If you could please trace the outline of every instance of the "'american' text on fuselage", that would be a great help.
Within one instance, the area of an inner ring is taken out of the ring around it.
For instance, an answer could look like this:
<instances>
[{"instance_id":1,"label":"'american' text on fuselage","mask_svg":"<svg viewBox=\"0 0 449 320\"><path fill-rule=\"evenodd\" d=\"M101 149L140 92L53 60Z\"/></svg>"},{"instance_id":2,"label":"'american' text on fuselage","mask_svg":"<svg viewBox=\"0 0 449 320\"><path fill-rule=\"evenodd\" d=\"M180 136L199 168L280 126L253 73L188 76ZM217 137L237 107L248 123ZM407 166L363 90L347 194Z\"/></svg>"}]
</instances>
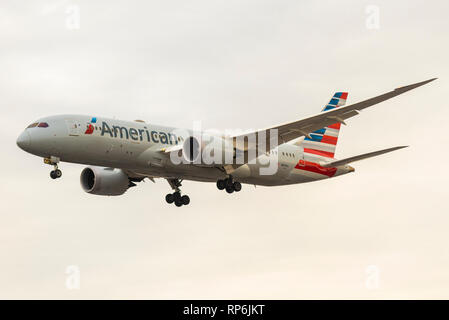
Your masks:
<instances>
[{"instance_id":1,"label":"'american' text on fuselage","mask_svg":"<svg viewBox=\"0 0 449 320\"><path fill-rule=\"evenodd\" d=\"M178 144L178 140L176 135L172 133L167 133L160 131L149 131L145 126L144 129L129 128L122 126L117 126L113 125L112 128L103 120L101 130L101 135L103 136L107 133L111 138L115 138L119 137L123 139L138 141L143 141L144 139L149 142L164 144Z\"/></svg>"}]
</instances>

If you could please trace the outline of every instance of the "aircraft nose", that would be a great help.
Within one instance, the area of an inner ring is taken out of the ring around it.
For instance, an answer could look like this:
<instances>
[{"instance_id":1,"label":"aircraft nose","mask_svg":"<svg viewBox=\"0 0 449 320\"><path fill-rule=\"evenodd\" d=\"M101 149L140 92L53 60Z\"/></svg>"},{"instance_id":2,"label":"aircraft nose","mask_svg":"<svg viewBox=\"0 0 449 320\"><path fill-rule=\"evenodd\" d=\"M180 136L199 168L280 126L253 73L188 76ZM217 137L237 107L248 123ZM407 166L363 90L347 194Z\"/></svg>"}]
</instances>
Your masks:
<instances>
[{"instance_id":1,"label":"aircraft nose","mask_svg":"<svg viewBox=\"0 0 449 320\"><path fill-rule=\"evenodd\" d=\"M26 151L26 149L30 146L31 142L31 138L28 132L26 131L25 131L21 133L16 142L18 146L22 149Z\"/></svg>"}]
</instances>

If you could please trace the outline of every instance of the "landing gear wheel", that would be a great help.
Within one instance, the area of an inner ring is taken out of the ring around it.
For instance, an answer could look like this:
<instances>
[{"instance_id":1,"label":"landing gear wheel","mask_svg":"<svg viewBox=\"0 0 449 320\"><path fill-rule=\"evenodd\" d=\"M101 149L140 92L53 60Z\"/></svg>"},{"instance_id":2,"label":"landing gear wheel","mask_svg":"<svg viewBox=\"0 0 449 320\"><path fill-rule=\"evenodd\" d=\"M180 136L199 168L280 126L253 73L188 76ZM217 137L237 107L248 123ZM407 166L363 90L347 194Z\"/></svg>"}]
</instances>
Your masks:
<instances>
[{"instance_id":1,"label":"landing gear wheel","mask_svg":"<svg viewBox=\"0 0 449 320\"><path fill-rule=\"evenodd\" d=\"M175 201L174 195L172 194L167 194L165 198L167 203L171 204L172 203Z\"/></svg>"},{"instance_id":2,"label":"landing gear wheel","mask_svg":"<svg viewBox=\"0 0 449 320\"><path fill-rule=\"evenodd\" d=\"M61 160L57 157L51 156L52 157L44 158L44 163L48 165L52 165L54 169L54 170L50 172L50 176L52 179L56 179L61 178L62 174L62 171L58 169L58 164L60 161Z\"/></svg>"},{"instance_id":3,"label":"landing gear wheel","mask_svg":"<svg viewBox=\"0 0 449 320\"><path fill-rule=\"evenodd\" d=\"M224 190L226 186L226 184L224 180L218 180L216 186L217 184L217 188L220 190Z\"/></svg>"},{"instance_id":4,"label":"landing gear wheel","mask_svg":"<svg viewBox=\"0 0 449 320\"><path fill-rule=\"evenodd\" d=\"M190 199L189 196L185 195L181 197L182 204L184 205L188 205L190 203Z\"/></svg>"},{"instance_id":5,"label":"landing gear wheel","mask_svg":"<svg viewBox=\"0 0 449 320\"><path fill-rule=\"evenodd\" d=\"M234 181L233 188L236 193L237 192L241 191L242 188L241 183L236 181L235 183Z\"/></svg>"},{"instance_id":6,"label":"landing gear wheel","mask_svg":"<svg viewBox=\"0 0 449 320\"><path fill-rule=\"evenodd\" d=\"M54 174L56 177L57 178L61 178L62 176L62 171L58 169L56 169L55 171L54 169Z\"/></svg>"},{"instance_id":7,"label":"landing gear wheel","mask_svg":"<svg viewBox=\"0 0 449 320\"><path fill-rule=\"evenodd\" d=\"M234 192L234 188L231 186L227 186L226 188L226 192L230 194Z\"/></svg>"},{"instance_id":8,"label":"landing gear wheel","mask_svg":"<svg viewBox=\"0 0 449 320\"><path fill-rule=\"evenodd\" d=\"M225 186L227 190L228 187L231 188L233 187L233 182L231 178L228 178L224 180Z\"/></svg>"},{"instance_id":9,"label":"landing gear wheel","mask_svg":"<svg viewBox=\"0 0 449 320\"><path fill-rule=\"evenodd\" d=\"M173 195L175 203L178 202L182 201L181 200L181 196L180 192L176 191L178 192L174 192Z\"/></svg>"},{"instance_id":10,"label":"landing gear wheel","mask_svg":"<svg viewBox=\"0 0 449 320\"><path fill-rule=\"evenodd\" d=\"M172 204L170 203L174 203L177 207L180 207L184 205L188 205L190 203L190 199L189 196L185 195L181 195L181 189L180 191L181 184L181 180L179 179L167 179L167 180L171 187L174 191L172 194L167 194L165 198L167 203Z\"/></svg>"},{"instance_id":11,"label":"landing gear wheel","mask_svg":"<svg viewBox=\"0 0 449 320\"><path fill-rule=\"evenodd\" d=\"M175 205L178 207L180 207L184 204L180 201L182 200L175 200Z\"/></svg>"},{"instance_id":12,"label":"landing gear wheel","mask_svg":"<svg viewBox=\"0 0 449 320\"><path fill-rule=\"evenodd\" d=\"M61 178L62 174L62 171L58 169L54 170L50 172L50 176L52 179L56 179Z\"/></svg>"}]
</instances>

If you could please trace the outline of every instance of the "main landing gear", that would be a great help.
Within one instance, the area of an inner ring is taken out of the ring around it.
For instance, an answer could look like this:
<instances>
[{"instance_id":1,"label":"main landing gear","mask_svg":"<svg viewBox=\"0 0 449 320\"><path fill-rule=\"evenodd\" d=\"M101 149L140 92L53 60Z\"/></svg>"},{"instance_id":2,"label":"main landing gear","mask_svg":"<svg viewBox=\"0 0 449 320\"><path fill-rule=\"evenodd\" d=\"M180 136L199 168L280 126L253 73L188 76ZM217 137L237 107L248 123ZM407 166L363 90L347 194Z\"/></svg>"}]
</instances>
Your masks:
<instances>
[{"instance_id":1,"label":"main landing gear","mask_svg":"<svg viewBox=\"0 0 449 320\"><path fill-rule=\"evenodd\" d=\"M175 191L174 193L167 194L165 198L167 203L171 204L172 203L176 203L174 204L178 207L180 207L183 205L187 205L190 203L190 199L188 195L183 195L182 197L179 191Z\"/></svg>"},{"instance_id":2,"label":"main landing gear","mask_svg":"<svg viewBox=\"0 0 449 320\"><path fill-rule=\"evenodd\" d=\"M60 162L59 158L53 157L49 157L51 158L46 158L44 159L44 163L49 165L53 165L54 169L54 170L50 172L50 177L53 179L58 179L62 177L62 172L58 167L58 163Z\"/></svg>"},{"instance_id":3,"label":"main landing gear","mask_svg":"<svg viewBox=\"0 0 449 320\"><path fill-rule=\"evenodd\" d=\"M218 180L216 185L219 190L226 190L226 192L230 194L234 192L239 192L242 188L241 183L237 181L233 181L232 176L230 176L230 177L223 180Z\"/></svg>"},{"instance_id":4,"label":"main landing gear","mask_svg":"<svg viewBox=\"0 0 449 320\"><path fill-rule=\"evenodd\" d=\"M181 191L180 189L181 185L181 181L178 179L167 179L170 185L175 191L172 193L167 194L165 198L166 202L170 204L173 203L178 207L180 207L184 205L188 205L190 203L190 199L188 195L181 195Z\"/></svg>"}]
</instances>

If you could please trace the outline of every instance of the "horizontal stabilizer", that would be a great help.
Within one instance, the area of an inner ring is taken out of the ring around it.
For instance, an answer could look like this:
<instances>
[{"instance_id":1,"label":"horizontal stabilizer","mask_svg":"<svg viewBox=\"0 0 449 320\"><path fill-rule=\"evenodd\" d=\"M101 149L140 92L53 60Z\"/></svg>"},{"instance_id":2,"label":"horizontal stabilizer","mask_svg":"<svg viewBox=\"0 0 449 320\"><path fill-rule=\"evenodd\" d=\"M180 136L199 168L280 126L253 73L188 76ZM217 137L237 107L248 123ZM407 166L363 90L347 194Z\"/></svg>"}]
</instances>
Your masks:
<instances>
[{"instance_id":1,"label":"horizontal stabilizer","mask_svg":"<svg viewBox=\"0 0 449 320\"><path fill-rule=\"evenodd\" d=\"M326 163L321 165L323 167L335 167L345 165L355 161L362 160L368 158L369 158L383 154L397 150L407 147L408 146L396 146L398 147L394 147L377 151L371 152L356 156L340 160L338 160Z\"/></svg>"}]
</instances>

